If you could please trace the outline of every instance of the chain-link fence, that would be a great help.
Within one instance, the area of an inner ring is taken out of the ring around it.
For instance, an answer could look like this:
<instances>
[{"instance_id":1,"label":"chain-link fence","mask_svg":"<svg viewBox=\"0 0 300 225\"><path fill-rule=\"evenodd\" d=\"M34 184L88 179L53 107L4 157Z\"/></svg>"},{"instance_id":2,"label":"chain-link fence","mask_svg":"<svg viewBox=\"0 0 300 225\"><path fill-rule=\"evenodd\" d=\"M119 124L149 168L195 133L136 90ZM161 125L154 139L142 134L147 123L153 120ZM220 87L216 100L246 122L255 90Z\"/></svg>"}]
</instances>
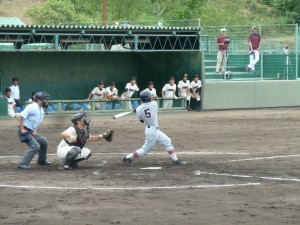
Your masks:
<instances>
[{"instance_id":1,"label":"chain-link fence","mask_svg":"<svg viewBox=\"0 0 300 225\"><path fill-rule=\"evenodd\" d=\"M298 52L299 40L298 36L300 31L297 24L291 25L279 25L257 26L259 34L261 35L261 48L259 54L259 60L253 71L248 71L247 66L250 60L249 51L249 45L248 38L252 31L252 26L214 26L202 27L201 34L201 48L205 53L206 60L205 63L205 78L208 79L287 79L298 79ZM222 59L227 61L220 71L216 71L218 47L216 41L220 33L221 28L225 28L227 36L230 38L230 42L227 53L229 57Z\"/></svg>"}]
</instances>

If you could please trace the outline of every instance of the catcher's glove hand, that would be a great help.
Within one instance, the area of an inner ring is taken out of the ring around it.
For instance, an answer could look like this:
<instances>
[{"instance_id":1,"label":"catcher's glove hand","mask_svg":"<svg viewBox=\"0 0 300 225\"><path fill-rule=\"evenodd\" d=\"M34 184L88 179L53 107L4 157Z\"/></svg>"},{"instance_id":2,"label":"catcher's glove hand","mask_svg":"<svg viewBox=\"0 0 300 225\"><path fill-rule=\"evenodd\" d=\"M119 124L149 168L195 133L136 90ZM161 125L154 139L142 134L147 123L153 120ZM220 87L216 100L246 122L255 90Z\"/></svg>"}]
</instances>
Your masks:
<instances>
[{"instance_id":1,"label":"catcher's glove hand","mask_svg":"<svg viewBox=\"0 0 300 225\"><path fill-rule=\"evenodd\" d=\"M112 129L106 129L104 133L102 135L105 140L109 142L111 142L113 138L114 132Z\"/></svg>"}]
</instances>

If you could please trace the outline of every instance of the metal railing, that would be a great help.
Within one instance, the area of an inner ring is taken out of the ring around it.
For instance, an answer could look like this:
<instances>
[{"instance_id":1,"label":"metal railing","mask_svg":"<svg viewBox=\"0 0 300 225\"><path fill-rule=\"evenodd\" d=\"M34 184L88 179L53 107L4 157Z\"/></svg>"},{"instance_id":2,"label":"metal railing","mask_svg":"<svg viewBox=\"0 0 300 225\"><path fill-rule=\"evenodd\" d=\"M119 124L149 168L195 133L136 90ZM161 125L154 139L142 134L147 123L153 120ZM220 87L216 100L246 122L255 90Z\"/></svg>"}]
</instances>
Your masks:
<instances>
[{"instance_id":1,"label":"metal railing","mask_svg":"<svg viewBox=\"0 0 300 225\"><path fill-rule=\"evenodd\" d=\"M47 114L68 113L73 113L77 111L87 111L93 113L100 112L129 111L131 109L125 107L125 102L131 102L132 109L137 108L141 103L140 98L132 98L128 100L124 99L120 99L116 101L100 100L49 100L49 105L47 109ZM156 99L160 111L175 110L181 110L186 108L186 97L178 97L177 99L171 98L165 98L167 99L160 98ZM163 100L173 100L173 108L163 108ZM100 103L105 103L105 109L101 110L97 108L97 104L102 104ZM27 101L26 104L29 104L33 102ZM114 110L113 108L114 105Z\"/></svg>"}]
</instances>

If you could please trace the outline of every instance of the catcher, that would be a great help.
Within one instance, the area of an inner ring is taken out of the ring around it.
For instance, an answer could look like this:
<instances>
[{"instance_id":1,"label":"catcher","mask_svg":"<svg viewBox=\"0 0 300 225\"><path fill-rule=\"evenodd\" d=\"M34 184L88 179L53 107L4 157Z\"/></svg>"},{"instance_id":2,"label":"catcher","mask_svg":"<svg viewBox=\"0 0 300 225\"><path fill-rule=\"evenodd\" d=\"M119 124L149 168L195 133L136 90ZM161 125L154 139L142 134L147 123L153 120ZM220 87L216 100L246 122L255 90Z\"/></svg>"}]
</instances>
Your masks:
<instances>
[{"instance_id":1,"label":"catcher","mask_svg":"<svg viewBox=\"0 0 300 225\"><path fill-rule=\"evenodd\" d=\"M62 161L62 165L58 168L61 169L70 170L77 167L77 163L83 160L87 160L91 155L91 151L87 148L83 148L88 140L92 141L96 141L104 139L109 142L111 142L113 138L114 131L111 129L107 129L103 134L97 135L91 135L89 128L90 120L87 116L83 111L82 113L78 113L72 116L71 120L74 125L69 127L69 128L61 133L61 135L63 138L57 148L57 155Z\"/></svg>"}]
</instances>

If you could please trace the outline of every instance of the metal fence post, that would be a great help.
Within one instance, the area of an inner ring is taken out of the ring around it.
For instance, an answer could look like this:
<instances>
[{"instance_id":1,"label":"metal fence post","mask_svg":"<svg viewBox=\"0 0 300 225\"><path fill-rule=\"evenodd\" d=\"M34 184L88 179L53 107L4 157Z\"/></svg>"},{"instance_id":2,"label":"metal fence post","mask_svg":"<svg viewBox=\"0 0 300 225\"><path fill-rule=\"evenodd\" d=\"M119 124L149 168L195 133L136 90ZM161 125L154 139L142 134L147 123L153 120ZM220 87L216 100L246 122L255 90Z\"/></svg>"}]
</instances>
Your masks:
<instances>
[{"instance_id":1,"label":"metal fence post","mask_svg":"<svg viewBox=\"0 0 300 225\"><path fill-rule=\"evenodd\" d=\"M295 26L295 44L296 58L295 56L296 61L295 66L296 64L295 73L296 73L295 76L296 81L298 78L298 60L299 48L298 50L299 46L299 31L298 22Z\"/></svg>"}]
</instances>

